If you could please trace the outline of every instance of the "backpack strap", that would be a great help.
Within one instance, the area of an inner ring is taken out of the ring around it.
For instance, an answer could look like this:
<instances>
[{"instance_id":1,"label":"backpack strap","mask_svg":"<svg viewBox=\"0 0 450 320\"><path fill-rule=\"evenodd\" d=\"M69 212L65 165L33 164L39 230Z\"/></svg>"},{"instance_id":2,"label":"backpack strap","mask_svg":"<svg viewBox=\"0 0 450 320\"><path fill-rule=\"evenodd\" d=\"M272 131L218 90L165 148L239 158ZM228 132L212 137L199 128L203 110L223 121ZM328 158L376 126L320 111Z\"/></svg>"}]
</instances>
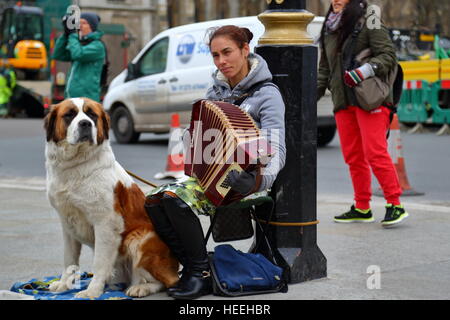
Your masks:
<instances>
[{"instance_id":1,"label":"backpack strap","mask_svg":"<svg viewBox=\"0 0 450 320\"><path fill-rule=\"evenodd\" d=\"M353 69L354 57L355 59L353 52L356 45L356 39L362 30L364 26L364 22L365 20L366 19L362 18L356 23L355 27L350 36L349 42L345 48L344 51L344 58L345 56L344 65L344 69L347 70L351 70Z\"/></svg>"},{"instance_id":2,"label":"backpack strap","mask_svg":"<svg viewBox=\"0 0 450 320\"><path fill-rule=\"evenodd\" d=\"M363 28L365 20L363 16L356 24L354 29L349 37L348 41L342 53L343 55L343 59L342 63L343 71L350 70L354 69L355 54L353 52L356 45L356 40ZM352 105L356 105L356 97L353 89L349 91L344 90L345 94Z\"/></svg>"},{"instance_id":3,"label":"backpack strap","mask_svg":"<svg viewBox=\"0 0 450 320\"><path fill-rule=\"evenodd\" d=\"M107 49L106 45L103 41L102 39L99 39L102 44L103 44L105 51L105 64L109 65L110 64L109 62Z\"/></svg>"},{"instance_id":4,"label":"backpack strap","mask_svg":"<svg viewBox=\"0 0 450 320\"><path fill-rule=\"evenodd\" d=\"M275 85L275 84L268 80L264 81L262 81L257 83L252 86L243 94L239 96L232 95L226 98L221 99L220 101L222 101L234 104L240 106L247 98L252 96L255 92L261 89L262 87L267 86L272 86L278 89L279 90L278 86ZM214 88L216 95L221 96L220 92L217 87L214 87Z\"/></svg>"}]
</instances>

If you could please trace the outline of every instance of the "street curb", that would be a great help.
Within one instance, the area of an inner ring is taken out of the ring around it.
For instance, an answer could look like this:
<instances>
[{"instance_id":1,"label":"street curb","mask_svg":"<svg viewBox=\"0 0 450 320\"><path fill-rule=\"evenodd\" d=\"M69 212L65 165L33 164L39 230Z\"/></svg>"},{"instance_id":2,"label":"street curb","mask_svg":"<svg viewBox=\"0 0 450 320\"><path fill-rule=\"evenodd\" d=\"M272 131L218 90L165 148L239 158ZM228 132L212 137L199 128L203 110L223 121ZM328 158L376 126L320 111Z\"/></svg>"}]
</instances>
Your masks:
<instances>
[{"instance_id":1,"label":"street curb","mask_svg":"<svg viewBox=\"0 0 450 320\"><path fill-rule=\"evenodd\" d=\"M46 179L41 177L20 177L14 178L4 177L0 177L0 189L12 189L34 191L39 191L46 192ZM450 213L450 203L448 202L426 200L422 201L408 197L401 198L402 202L407 209L425 211L429 211L445 213ZM352 198L347 194L337 195L339 194L318 194L317 199L317 203L326 204L334 204L338 205L349 206ZM372 206L384 206L386 201L382 198L373 197L375 198L371 200ZM147 193L154 188L138 182L137 183L144 193Z\"/></svg>"}]
</instances>

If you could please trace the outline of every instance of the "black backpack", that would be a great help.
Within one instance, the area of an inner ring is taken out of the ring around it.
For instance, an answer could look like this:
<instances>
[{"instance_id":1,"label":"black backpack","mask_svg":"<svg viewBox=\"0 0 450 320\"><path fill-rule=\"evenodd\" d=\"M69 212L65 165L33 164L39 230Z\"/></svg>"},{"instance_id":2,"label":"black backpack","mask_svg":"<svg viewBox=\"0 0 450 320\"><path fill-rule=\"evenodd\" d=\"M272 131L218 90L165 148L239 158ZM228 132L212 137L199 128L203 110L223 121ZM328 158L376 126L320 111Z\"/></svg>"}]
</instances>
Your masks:
<instances>
[{"instance_id":1,"label":"black backpack","mask_svg":"<svg viewBox=\"0 0 450 320\"><path fill-rule=\"evenodd\" d=\"M102 40L99 40L103 43L105 50L105 60L103 65L102 68L100 82L100 86L103 88L107 86L107 83L109 71L109 63L110 65L108 58L107 48L105 44Z\"/></svg>"}]
</instances>

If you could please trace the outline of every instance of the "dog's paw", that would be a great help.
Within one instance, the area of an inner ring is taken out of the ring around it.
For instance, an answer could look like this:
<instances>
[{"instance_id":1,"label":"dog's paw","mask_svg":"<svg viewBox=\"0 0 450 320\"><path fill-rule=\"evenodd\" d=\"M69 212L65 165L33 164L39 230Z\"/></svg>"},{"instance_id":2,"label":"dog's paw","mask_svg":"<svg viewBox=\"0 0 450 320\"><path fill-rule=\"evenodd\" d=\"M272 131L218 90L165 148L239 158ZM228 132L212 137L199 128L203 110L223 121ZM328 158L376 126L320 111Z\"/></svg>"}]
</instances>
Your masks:
<instances>
[{"instance_id":1,"label":"dog's paw","mask_svg":"<svg viewBox=\"0 0 450 320\"><path fill-rule=\"evenodd\" d=\"M130 286L125 292L127 296L134 297L144 297L157 292L161 291L165 287L160 283L144 283L146 284L141 284Z\"/></svg>"},{"instance_id":2,"label":"dog's paw","mask_svg":"<svg viewBox=\"0 0 450 320\"><path fill-rule=\"evenodd\" d=\"M72 265L68 267L67 268L63 273L60 280L52 282L49 286L49 291L54 292L62 292L68 290L73 289L74 285L75 284L80 280L80 276L79 267L76 265Z\"/></svg>"},{"instance_id":3,"label":"dog's paw","mask_svg":"<svg viewBox=\"0 0 450 320\"><path fill-rule=\"evenodd\" d=\"M66 268L65 273L65 274L70 275L75 274L80 272L80 267L77 265L70 265Z\"/></svg>"},{"instance_id":4,"label":"dog's paw","mask_svg":"<svg viewBox=\"0 0 450 320\"><path fill-rule=\"evenodd\" d=\"M50 284L48 289L49 289L50 292L61 292L65 291L69 289L67 286L65 281L55 281Z\"/></svg>"},{"instance_id":5,"label":"dog's paw","mask_svg":"<svg viewBox=\"0 0 450 320\"><path fill-rule=\"evenodd\" d=\"M93 289L88 288L88 289L78 292L75 296L75 298L88 299L93 299L98 297L103 294L103 290Z\"/></svg>"}]
</instances>

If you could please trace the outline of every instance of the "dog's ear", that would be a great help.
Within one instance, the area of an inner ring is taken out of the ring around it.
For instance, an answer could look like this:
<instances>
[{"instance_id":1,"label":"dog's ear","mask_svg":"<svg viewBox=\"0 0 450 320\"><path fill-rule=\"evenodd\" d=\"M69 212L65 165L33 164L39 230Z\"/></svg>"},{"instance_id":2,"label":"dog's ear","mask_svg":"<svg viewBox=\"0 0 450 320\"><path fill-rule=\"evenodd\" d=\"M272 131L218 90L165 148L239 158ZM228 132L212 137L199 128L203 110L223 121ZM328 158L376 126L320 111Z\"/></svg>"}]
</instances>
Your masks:
<instances>
[{"instance_id":1,"label":"dog's ear","mask_svg":"<svg viewBox=\"0 0 450 320\"><path fill-rule=\"evenodd\" d=\"M105 140L109 139L110 119L109 115L106 112L103 108L102 104L95 102L96 106L96 112L99 116L99 119L97 125L98 132L97 135L97 144L100 144Z\"/></svg>"},{"instance_id":2,"label":"dog's ear","mask_svg":"<svg viewBox=\"0 0 450 320\"><path fill-rule=\"evenodd\" d=\"M102 108L102 120L103 126L102 124L103 130L103 134L105 138L105 139L109 139L110 121L110 117L108 113L104 110Z\"/></svg>"},{"instance_id":3,"label":"dog's ear","mask_svg":"<svg viewBox=\"0 0 450 320\"><path fill-rule=\"evenodd\" d=\"M57 109L57 105L52 105L49 107L49 111L48 113L44 119L44 128L46 131L46 140L48 143L51 139L55 140L55 129L56 125Z\"/></svg>"}]
</instances>

